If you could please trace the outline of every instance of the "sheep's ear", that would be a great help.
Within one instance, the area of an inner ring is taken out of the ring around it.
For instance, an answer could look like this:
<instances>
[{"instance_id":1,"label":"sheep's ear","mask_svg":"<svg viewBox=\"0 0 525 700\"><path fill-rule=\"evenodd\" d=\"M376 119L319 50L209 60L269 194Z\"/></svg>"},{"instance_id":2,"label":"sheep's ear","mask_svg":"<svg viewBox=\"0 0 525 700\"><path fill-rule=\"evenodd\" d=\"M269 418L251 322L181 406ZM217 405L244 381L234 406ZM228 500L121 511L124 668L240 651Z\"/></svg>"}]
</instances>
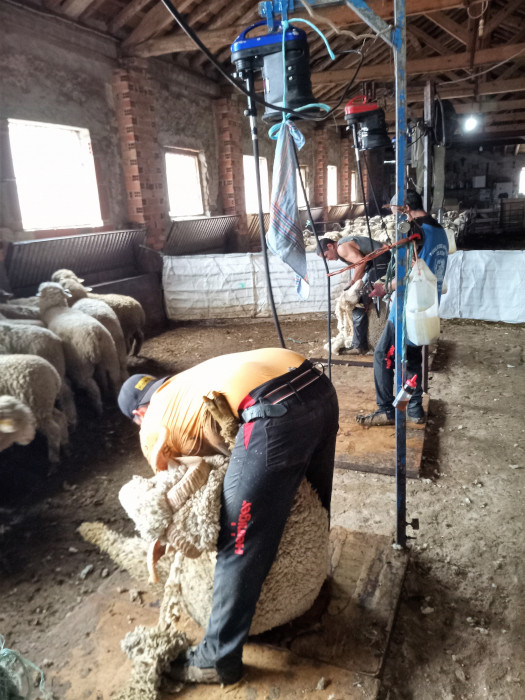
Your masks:
<instances>
[{"instance_id":1,"label":"sheep's ear","mask_svg":"<svg viewBox=\"0 0 525 700\"><path fill-rule=\"evenodd\" d=\"M71 297L73 296L71 292L68 289L64 288L63 287L63 291L66 297Z\"/></svg>"},{"instance_id":2,"label":"sheep's ear","mask_svg":"<svg viewBox=\"0 0 525 700\"><path fill-rule=\"evenodd\" d=\"M77 281L81 283L83 283L85 280L82 278L77 278Z\"/></svg>"},{"instance_id":3,"label":"sheep's ear","mask_svg":"<svg viewBox=\"0 0 525 700\"><path fill-rule=\"evenodd\" d=\"M85 291L90 292L94 289L91 287L84 287Z\"/></svg>"},{"instance_id":4,"label":"sheep's ear","mask_svg":"<svg viewBox=\"0 0 525 700\"><path fill-rule=\"evenodd\" d=\"M16 427L14 421L11 419L0 419L0 432L5 433L12 433L16 431Z\"/></svg>"}]
</instances>

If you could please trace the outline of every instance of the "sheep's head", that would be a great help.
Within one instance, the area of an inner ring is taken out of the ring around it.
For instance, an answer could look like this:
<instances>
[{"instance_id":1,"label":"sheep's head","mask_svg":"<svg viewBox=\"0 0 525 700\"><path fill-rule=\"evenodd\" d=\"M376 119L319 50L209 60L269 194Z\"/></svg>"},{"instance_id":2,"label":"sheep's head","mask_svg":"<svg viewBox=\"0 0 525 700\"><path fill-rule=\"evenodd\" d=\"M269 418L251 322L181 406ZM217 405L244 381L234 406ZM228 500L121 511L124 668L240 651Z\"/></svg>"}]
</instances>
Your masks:
<instances>
[{"instance_id":1,"label":"sheep's head","mask_svg":"<svg viewBox=\"0 0 525 700\"><path fill-rule=\"evenodd\" d=\"M60 281L61 286L70 293L71 297L70 304L72 304L80 299L87 297L89 291L93 291L91 287L84 287L81 282L76 279L70 278L62 278Z\"/></svg>"},{"instance_id":2,"label":"sheep's head","mask_svg":"<svg viewBox=\"0 0 525 700\"><path fill-rule=\"evenodd\" d=\"M68 299L72 294L58 283L52 282L45 282L40 284L37 294L39 298L40 308L41 312L53 307L68 307Z\"/></svg>"},{"instance_id":3,"label":"sheep's head","mask_svg":"<svg viewBox=\"0 0 525 700\"><path fill-rule=\"evenodd\" d=\"M4 450L15 442L22 445L28 445L35 437L36 420L30 408L25 404L13 396L8 395L4 395L0 397L0 450Z\"/></svg>"},{"instance_id":4,"label":"sheep's head","mask_svg":"<svg viewBox=\"0 0 525 700\"><path fill-rule=\"evenodd\" d=\"M61 282L64 278L74 279L81 283L85 280L80 278L71 270L63 268L64 269L59 269L54 272L51 276L51 281L56 282Z\"/></svg>"}]
</instances>

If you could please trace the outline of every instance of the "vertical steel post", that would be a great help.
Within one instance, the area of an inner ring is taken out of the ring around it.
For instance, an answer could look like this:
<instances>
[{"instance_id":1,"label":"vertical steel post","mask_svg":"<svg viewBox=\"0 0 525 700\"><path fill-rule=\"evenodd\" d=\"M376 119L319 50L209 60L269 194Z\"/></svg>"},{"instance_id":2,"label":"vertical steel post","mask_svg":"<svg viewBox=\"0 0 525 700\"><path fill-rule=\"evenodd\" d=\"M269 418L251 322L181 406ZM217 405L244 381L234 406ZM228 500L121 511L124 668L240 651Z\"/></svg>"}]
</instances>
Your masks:
<instances>
[{"instance_id":1,"label":"vertical steel post","mask_svg":"<svg viewBox=\"0 0 525 700\"><path fill-rule=\"evenodd\" d=\"M394 0L394 28L393 32L394 46L396 126L396 195L398 204L402 206L405 194L406 126L406 31L405 4L404 0ZM406 547L406 413L396 409L395 416L396 444L396 497L397 503L396 544ZM405 292L405 276L408 262L406 248L399 246L396 250L396 300L395 323L395 356L396 360L395 381L395 393L400 392L406 372L406 366L402 363L404 338L403 333L403 312ZM400 217L398 213L396 223L396 242L404 237L399 230Z\"/></svg>"}]
</instances>

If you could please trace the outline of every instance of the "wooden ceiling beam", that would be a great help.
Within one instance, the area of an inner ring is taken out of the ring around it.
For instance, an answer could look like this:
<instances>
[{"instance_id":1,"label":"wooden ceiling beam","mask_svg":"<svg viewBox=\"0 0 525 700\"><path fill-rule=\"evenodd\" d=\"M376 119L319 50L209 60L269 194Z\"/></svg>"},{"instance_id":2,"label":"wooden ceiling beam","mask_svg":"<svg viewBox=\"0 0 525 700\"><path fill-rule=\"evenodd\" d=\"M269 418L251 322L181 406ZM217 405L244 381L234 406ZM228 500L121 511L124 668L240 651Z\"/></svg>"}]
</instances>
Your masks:
<instances>
[{"instance_id":1,"label":"wooden ceiling beam","mask_svg":"<svg viewBox=\"0 0 525 700\"><path fill-rule=\"evenodd\" d=\"M448 33L466 46L468 42L468 36L467 32L464 28L442 12L441 10L437 12L433 12L425 13L427 17L439 27Z\"/></svg>"},{"instance_id":2,"label":"wooden ceiling beam","mask_svg":"<svg viewBox=\"0 0 525 700\"><path fill-rule=\"evenodd\" d=\"M455 104L454 107L457 113L462 114L467 114L472 112L479 113L484 113L505 112L511 110L525 110L525 99L518 99L516 100L508 100L504 101L492 100L478 103L474 102L463 104Z\"/></svg>"},{"instance_id":3,"label":"wooden ceiling beam","mask_svg":"<svg viewBox=\"0 0 525 700\"><path fill-rule=\"evenodd\" d=\"M407 36L412 35L419 40L423 47L428 46L441 55L446 54L450 49L441 41L432 37L428 33L411 23L407 23Z\"/></svg>"},{"instance_id":4,"label":"wooden ceiling beam","mask_svg":"<svg viewBox=\"0 0 525 700\"><path fill-rule=\"evenodd\" d=\"M130 0L124 7L114 18L109 24L110 32L115 33L132 19L136 15L142 11L152 0Z\"/></svg>"},{"instance_id":5,"label":"wooden ceiling beam","mask_svg":"<svg viewBox=\"0 0 525 700\"><path fill-rule=\"evenodd\" d=\"M174 20L171 14L161 2L158 2L146 13L139 24L122 43L123 48L152 38L157 36L170 26Z\"/></svg>"},{"instance_id":6,"label":"wooden ceiling beam","mask_svg":"<svg viewBox=\"0 0 525 700\"><path fill-rule=\"evenodd\" d=\"M61 6L60 10L61 14L63 14L72 19L78 19L83 12L85 12L94 1L95 0L68 0Z\"/></svg>"},{"instance_id":7,"label":"wooden ceiling beam","mask_svg":"<svg viewBox=\"0 0 525 700\"><path fill-rule=\"evenodd\" d=\"M407 75L425 75L431 73L441 73L448 70L455 70L468 69L470 64L470 57L468 53L447 54L435 57L407 60L406 69ZM519 58L525 61L525 43L520 44L502 45L492 48L479 50L474 57L473 65L476 67L499 62L508 59L523 50L524 51ZM363 66L360 70L358 78L360 81L377 80L392 81L394 69L392 63L379 64ZM313 85L325 83L343 83L349 81L352 75L352 70L333 70L314 72L311 77Z\"/></svg>"},{"instance_id":8,"label":"wooden ceiling beam","mask_svg":"<svg viewBox=\"0 0 525 700\"><path fill-rule=\"evenodd\" d=\"M476 94L474 90L474 86L468 84L468 81L462 84L453 84L448 87L445 85L439 87L438 92L439 96L443 99L453 99L470 98L488 95L508 94L518 92L525 92L525 84L522 78L507 80L494 80L480 85ZM423 86L416 88L409 88L407 91L407 101L412 102L421 101L423 98Z\"/></svg>"},{"instance_id":9,"label":"wooden ceiling beam","mask_svg":"<svg viewBox=\"0 0 525 700\"><path fill-rule=\"evenodd\" d=\"M196 50L195 44L182 31L176 31L152 41L148 41L149 37L138 39L129 37L126 43L128 55L145 57ZM246 25L238 23L232 26L199 31L199 39L212 51L216 51L232 43L239 34L246 29ZM326 18L339 27L346 27L358 24L363 25L362 21L347 5L315 9L316 22L323 29L327 26L322 23L320 18ZM406 16L418 15L436 11L454 9L463 6L463 2L456 0L406 0ZM382 18L389 21L393 16L393 4L382 0L369 0L368 5ZM308 16L307 11L301 8L293 12L298 16ZM260 33L265 32L264 26ZM306 31L311 31L305 26ZM253 36L257 35L256 31Z\"/></svg>"},{"instance_id":10,"label":"wooden ceiling beam","mask_svg":"<svg viewBox=\"0 0 525 700\"><path fill-rule=\"evenodd\" d=\"M523 6L523 0L508 0L505 6L495 13L485 24L484 29L484 33L490 36L493 30L501 24L505 19L511 15L518 9Z\"/></svg>"}]
</instances>

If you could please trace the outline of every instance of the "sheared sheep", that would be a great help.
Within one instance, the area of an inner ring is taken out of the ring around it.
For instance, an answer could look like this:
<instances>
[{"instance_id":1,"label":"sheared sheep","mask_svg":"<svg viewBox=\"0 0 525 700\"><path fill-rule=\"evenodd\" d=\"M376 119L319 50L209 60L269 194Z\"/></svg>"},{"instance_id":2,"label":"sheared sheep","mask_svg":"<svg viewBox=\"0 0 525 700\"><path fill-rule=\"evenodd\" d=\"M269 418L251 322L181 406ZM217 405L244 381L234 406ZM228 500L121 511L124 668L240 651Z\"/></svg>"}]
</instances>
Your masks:
<instances>
[{"instance_id":1,"label":"sheared sheep","mask_svg":"<svg viewBox=\"0 0 525 700\"><path fill-rule=\"evenodd\" d=\"M54 367L44 359L35 355L18 355L0 355L0 394L10 395L22 402L31 410L36 421L36 429L46 436L48 444L48 457L50 462L55 463L59 461L60 455L60 447L67 444L68 439L67 422L66 416L54 406L61 387L61 379Z\"/></svg>"},{"instance_id":2,"label":"sheared sheep","mask_svg":"<svg viewBox=\"0 0 525 700\"><path fill-rule=\"evenodd\" d=\"M110 391L116 398L120 385L120 368L114 343L108 331L95 319L81 312L68 307L67 299L69 294L60 284L49 282L39 285L40 307L41 316L48 328L56 334L62 341L66 363L66 372L75 386L85 390L96 412L100 415L102 411L101 389L105 392Z\"/></svg>"},{"instance_id":3,"label":"sheared sheep","mask_svg":"<svg viewBox=\"0 0 525 700\"><path fill-rule=\"evenodd\" d=\"M64 351L60 340L50 329L21 324L0 321L0 355L13 354L26 354L37 355L45 359L57 370L62 382L59 394L59 405L66 415L70 425L73 429L76 425L77 417L73 394L65 376L65 362Z\"/></svg>"},{"instance_id":4,"label":"sheared sheep","mask_svg":"<svg viewBox=\"0 0 525 700\"><path fill-rule=\"evenodd\" d=\"M126 344L126 349L128 354L138 355L140 351L144 337L145 313L140 303L130 296L112 293L104 294L92 293L92 288L80 286L72 290L72 297L71 304L75 303L78 299L87 297L104 301L113 309L120 322ZM82 285L83 279L78 278L73 271L66 269L61 269L54 272L51 278L54 282L62 283L68 279L73 279Z\"/></svg>"},{"instance_id":5,"label":"sheared sheep","mask_svg":"<svg viewBox=\"0 0 525 700\"><path fill-rule=\"evenodd\" d=\"M13 396L3 395L0 398L0 451L5 450L13 444L27 445L34 439L36 428L36 420L30 408L24 403Z\"/></svg>"},{"instance_id":6,"label":"sheared sheep","mask_svg":"<svg viewBox=\"0 0 525 700\"><path fill-rule=\"evenodd\" d=\"M338 327L338 334L331 339L332 352L337 353L343 353L345 349L351 348L353 341L353 310L359 302L363 285L363 280L358 280L348 289L342 292L336 302L335 311ZM386 322L386 315L384 309L378 318L375 308L370 307L368 311L368 330L367 339L369 348L369 352L373 351L380 337ZM329 347L327 342L325 349Z\"/></svg>"},{"instance_id":7,"label":"sheared sheep","mask_svg":"<svg viewBox=\"0 0 525 700\"><path fill-rule=\"evenodd\" d=\"M216 543L218 529L222 480L227 464L227 458L218 456L205 459L211 468L209 480L192 495L172 518L171 527L196 549L204 552L197 558L168 554L160 560L159 568L162 579L166 581L158 625L150 630L138 628L124 640L123 647L133 661L132 684L119 696L119 700L154 699L160 684L160 675L166 667L189 643L177 633L176 624L182 609L204 627L211 611ZM328 573L329 541L328 515L308 482L304 479L298 490L284 530L275 561L263 585L250 632L257 634L292 620L310 608L317 596ZM148 543L140 538L127 538L112 531L101 523L83 523L78 529L84 538L95 544L138 579L144 582L146 571L144 562ZM145 493L158 489L158 498L171 485L170 477L155 475L145 491L140 479L135 477L123 497L128 509L134 500L134 514L140 522L141 532L149 538L156 537L166 524L167 510L160 506L162 498L158 499L159 507L149 520L145 501L139 506ZM151 503L152 492L145 499Z\"/></svg>"},{"instance_id":8,"label":"sheared sheep","mask_svg":"<svg viewBox=\"0 0 525 700\"><path fill-rule=\"evenodd\" d=\"M99 321L108 331L113 339L117 353L121 370L121 382L125 381L128 377L127 364L127 353L126 344L121 326L117 316L111 307L104 301L83 296L84 292L84 288L81 283L74 279L70 278L64 278L60 283L64 288L71 293L72 299L79 298L71 305L74 309L83 312Z\"/></svg>"}]
</instances>

